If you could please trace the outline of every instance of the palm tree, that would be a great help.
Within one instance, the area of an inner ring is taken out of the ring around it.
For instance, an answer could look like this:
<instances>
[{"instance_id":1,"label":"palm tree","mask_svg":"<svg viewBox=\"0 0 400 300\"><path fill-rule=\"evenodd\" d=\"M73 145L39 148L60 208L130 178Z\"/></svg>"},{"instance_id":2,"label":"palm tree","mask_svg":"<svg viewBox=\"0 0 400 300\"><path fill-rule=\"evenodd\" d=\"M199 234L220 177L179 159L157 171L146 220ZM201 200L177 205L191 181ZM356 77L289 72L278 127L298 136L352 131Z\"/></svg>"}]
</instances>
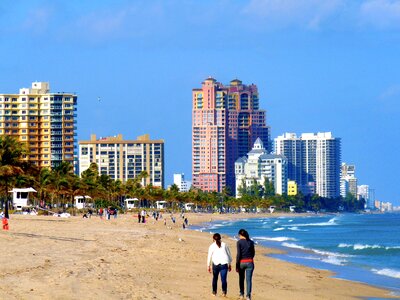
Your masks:
<instances>
[{"instance_id":1,"label":"palm tree","mask_svg":"<svg viewBox=\"0 0 400 300\"><path fill-rule=\"evenodd\" d=\"M38 196L40 203L40 205L44 205L44 200L46 196L46 194L50 192L49 186L51 178L51 170L48 168L42 168L39 173L36 179L36 183L33 185L35 186L37 191L38 191Z\"/></svg>"},{"instance_id":2,"label":"palm tree","mask_svg":"<svg viewBox=\"0 0 400 300\"><path fill-rule=\"evenodd\" d=\"M180 198L179 188L176 184L172 184L169 188L169 189L165 191L164 196L170 203L173 209L174 203L177 203Z\"/></svg>"},{"instance_id":3,"label":"palm tree","mask_svg":"<svg viewBox=\"0 0 400 300\"><path fill-rule=\"evenodd\" d=\"M23 156L27 153L22 143L18 142L17 140L10 136L0 136L0 180L3 184L3 192L6 200L5 205L5 217L9 219L8 210L8 203L9 199L8 194L9 186L16 177L17 176L24 173L24 165L27 165L23 161ZM2 207L4 201L2 199Z\"/></svg>"},{"instance_id":4,"label":"palm tree","mask_svg":"<svg viewBox=\"0 0 400 300\"><path fill-rule=\"evenodd\" d=\"M70 183L70 179L73 175L73 166L70 162L64 161L54 169L51 173L49 181L50 185L49 186L54 196L55 196L59 205L60 201L64 202Z\"/></svg>"},{"instance_id":5,"label":"palm tree","mask_svg":"<svg viewBox=\"0 0 400 300\"><path fill-rule=\"evenodd\" d=\"M99 180L98 167L96 163L91 163L91 164L88 169L81 173L81 186L82 190L85 195L89 195L92 199L92 200L94 204L95 199L100 193L99 185L100 187Z\"/></svg>"}]
</instances>

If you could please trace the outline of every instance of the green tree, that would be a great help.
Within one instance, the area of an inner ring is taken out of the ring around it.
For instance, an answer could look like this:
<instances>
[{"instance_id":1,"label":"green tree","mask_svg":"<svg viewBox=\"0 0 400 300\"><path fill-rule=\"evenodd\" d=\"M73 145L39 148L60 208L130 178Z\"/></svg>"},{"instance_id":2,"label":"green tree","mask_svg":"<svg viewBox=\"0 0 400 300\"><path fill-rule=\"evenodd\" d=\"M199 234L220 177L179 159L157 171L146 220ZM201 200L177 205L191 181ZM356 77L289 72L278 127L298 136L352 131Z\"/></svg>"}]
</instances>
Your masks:
<instances>
[{"instance_id":1,"label":"green tree","mask_svg":"<svg viewBox=\"0 0 400 300\"><path fill-rule=\"evenodd\" d=\"M73 166L70 162L64 161L57 166L52 170L49 180L49 187L53 196L52 201L54 204L54 196L57 201L58 207L61 204L65 204L65 197L68 193L71 178L74 174L73 173Z\"/></svg>"},{"instance_id":2,"label":"green tree","mask_svg":"<svg viewBox=\"0 0 400 300\"><path fill-rule=\"evenodd\" d=\"M266 177L264 177L264 195L264 199L269 199L267 198L271 197L275 195L275 190L273 182L272 182Z\"/></svg>"},{"instance_id":3,"label":"green tree","mask_svg":"<svg viewBox=\"0 0 400 300\"><path fill-rule=\"evenodd\" d=\"M6 217L9 218L8 213L9 191L10 186L17 176L24 173L24 167L28 164L23 162L23 156L27 154L26 148L22 144L12 137L8 136L0 136L0 182L2 182L4 198L5 198L5 209ZM2 200L2 205L3 207L4 200Z\"/></svg>"},{"instance_id":4,"label":"green tree","mask_svg":"<svg viewBox=\"0 0 400 300\"><path fill-rule=\"evenodd\" d=\"M239 185L238 189L238 193L241 197L248 194L248 191L245 179L242 179L241 185Z\"/></svg>"}]
</instances>

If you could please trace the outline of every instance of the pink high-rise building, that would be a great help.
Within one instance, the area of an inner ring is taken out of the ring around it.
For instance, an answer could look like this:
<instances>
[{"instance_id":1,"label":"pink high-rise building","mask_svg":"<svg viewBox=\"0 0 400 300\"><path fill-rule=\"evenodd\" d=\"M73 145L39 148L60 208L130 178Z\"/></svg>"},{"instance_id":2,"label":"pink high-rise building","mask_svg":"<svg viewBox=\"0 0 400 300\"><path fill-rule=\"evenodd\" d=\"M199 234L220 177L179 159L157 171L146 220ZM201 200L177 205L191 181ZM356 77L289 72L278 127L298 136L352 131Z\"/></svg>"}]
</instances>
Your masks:
<instances>
[{"instance_id":1,"label":"pink high-rise building","mask_svg":"<svg viewBox=\"0 0 400 300\"><path fill-rule=\"evenodd\" d=\"M203 82L201 88L193 90L192 140L192 171L193 187L206 191L214 191L221 192L226 185L233 193L235 189L235 177L234 166L236 159L247 154L257 138L260 138L268 150L270 150L270 129L266 124L266 112L259 109L259 100L257 86L253 84L245 86L239 79L232 80L227 87L210 77Z\"/></svg>"}]
</instances>

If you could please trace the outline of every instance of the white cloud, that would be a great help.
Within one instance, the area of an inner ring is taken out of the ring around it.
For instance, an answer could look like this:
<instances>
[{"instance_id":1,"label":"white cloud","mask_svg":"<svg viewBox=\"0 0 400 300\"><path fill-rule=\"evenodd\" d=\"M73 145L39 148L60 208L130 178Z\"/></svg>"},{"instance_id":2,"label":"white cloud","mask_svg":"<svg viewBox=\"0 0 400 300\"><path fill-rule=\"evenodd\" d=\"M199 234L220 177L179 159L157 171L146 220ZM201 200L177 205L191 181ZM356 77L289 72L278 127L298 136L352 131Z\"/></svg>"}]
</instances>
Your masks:
<instances>
[{"instance_id":1,"label":"white cloud","mask_svg":"<svg viewBox=\"0 0 400 300\"><path fill-rule=\"evenodd\" d=\"M33 9L32 10L28 12L24 21L22 24L22 28L23 30L27 30L32 33L37 34L41 34L47 31L49 27L50 19L51 21L53 14L53 10L50 8L46 7L41 7Z\"/></svg>"},{"instance_id":2,"label":"white cloud","mask_svg":"<svg viewBox=\"0 0 400 300\"><path fill-rule=\"evenodd\" d=\"M382 101L386 101L386 100L391 98L400 97L400 84L396 84L398 85L393 85L388 87L387 89L383 91L379 97L380 100Z\"/></svg>"},{"instance_id":3,"label":"white cloud","mask_svg":"<svg viewBox=\"0 0 400 300\"><path fill-rule=\"evenodd\" d=\"M295 25L311 29L318 29L324 21L336 13L344 6L344 0L251 0L248 5L244 7L243 12L244 13L267 21L267 25L274 26L283 27Z\"/></svg>"},{"instance_id":4,"label":"white cloud","mask_svg":"<svg viewBox=\"0 0 400 300\"><path fill-rule=\"evenodd\" d=\"M163 8L159 5L155 4L149 5L134 5L132 4L117 8L113 7L108 9L99 9L90 11L79 16L73 20L72 24L67 24L63 29L63 35L68 36L80 36L93 41L99 41L117 38L135 37L142 36L149 34L159 25L158 19L162 18L164 13Z\"/></svg>"},{"instance_id":5,"label":"white cloud","mask_svg":"<svg viewBox=\"0 0 400 300\"><path fill-rule=\"evenodd\" d=\"M360 11L361 23L371 25L380 29L396 29L400 28L400 0L367 0L361 4Z\"/></svg>"}]
</instances>

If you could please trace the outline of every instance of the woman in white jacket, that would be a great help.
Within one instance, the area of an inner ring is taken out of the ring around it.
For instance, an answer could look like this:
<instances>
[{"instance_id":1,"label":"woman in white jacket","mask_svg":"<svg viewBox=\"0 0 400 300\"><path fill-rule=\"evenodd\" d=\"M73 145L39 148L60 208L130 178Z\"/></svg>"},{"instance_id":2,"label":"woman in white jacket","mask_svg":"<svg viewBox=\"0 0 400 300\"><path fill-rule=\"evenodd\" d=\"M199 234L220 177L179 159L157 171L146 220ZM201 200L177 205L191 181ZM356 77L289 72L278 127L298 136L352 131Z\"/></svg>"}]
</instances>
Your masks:
<instances>
[{"instance_id":1,"label":"woman in white jacket","mask_svg":"<svg viewBox=\"0 0 400 300\"><path fill-rule=\"evenodd\" d=\"M215 296L217 293L217 287L218 277L221 273L222 291L222 295L226 297L227 291L227 273L231 271L231 267L232 257L228 245L221 241L221 235L218 233L214 233L213 238L214 242L209 246L207 262L208 272L213 274L212 285L212 294Z\"/></svg>"}]
</instances>

